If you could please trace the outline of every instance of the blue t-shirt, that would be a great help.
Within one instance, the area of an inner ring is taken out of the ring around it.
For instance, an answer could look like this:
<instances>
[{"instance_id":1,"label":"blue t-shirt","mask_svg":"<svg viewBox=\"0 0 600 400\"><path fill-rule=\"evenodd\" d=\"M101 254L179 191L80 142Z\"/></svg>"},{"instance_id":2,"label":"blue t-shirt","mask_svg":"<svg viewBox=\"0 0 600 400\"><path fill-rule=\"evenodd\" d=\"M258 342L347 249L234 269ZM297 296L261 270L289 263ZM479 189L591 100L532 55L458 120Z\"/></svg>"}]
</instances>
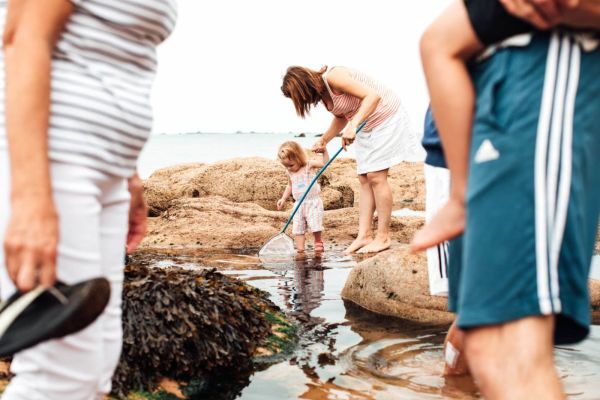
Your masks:
<instances>
[{"instance_id":1,"label":"blue t-shirt","mask_svg":"<svg viewBox=\"0 0 600 400\"><path fill-rule=\"evenodd\" d=\"M425 163L437 167L447 168L442 147L437 128L433 119L433 115L429 106L425 115L424 132L422 140L422 147L425 149L426 153Z\"/></svg>"}]
</instances>

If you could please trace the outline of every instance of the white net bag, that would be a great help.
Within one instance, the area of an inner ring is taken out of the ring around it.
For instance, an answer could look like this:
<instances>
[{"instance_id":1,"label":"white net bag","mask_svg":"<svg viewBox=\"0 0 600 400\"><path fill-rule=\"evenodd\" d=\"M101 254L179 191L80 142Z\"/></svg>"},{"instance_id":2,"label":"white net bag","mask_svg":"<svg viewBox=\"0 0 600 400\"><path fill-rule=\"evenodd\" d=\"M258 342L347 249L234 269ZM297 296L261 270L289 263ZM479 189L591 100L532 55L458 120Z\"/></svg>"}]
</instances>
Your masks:
<instances>
[{"instance_id":1,"label":"white net bag","mask_svg":"<svg viewBox=\"0 0 600 400\"><path fill-rule=\"evenodd\" d=\"M266 257L287 256L291 256L295 254L295 248L293 239L284 233L281 233L268 240L265 244L260 250L258 254L260 258Z\"/></svg>"}]
</instances>

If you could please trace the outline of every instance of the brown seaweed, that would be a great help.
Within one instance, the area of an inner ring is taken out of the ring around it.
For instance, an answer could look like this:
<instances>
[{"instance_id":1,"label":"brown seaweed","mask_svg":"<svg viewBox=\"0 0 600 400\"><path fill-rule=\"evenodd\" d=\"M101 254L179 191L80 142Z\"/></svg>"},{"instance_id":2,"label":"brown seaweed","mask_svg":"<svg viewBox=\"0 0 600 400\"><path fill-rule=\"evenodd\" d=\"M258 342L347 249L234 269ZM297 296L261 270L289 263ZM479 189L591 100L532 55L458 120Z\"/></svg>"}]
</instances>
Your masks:
<instances>
[{"instance_id":1,"label":"brown seaweed","mask_svg":"<svg viewBox=\"0 0 600 400\"><path fill-rule=\"evenodd\" d=\"M271 325L265 317L265 312L278 308L267 299L268 295L237 280L219 273L213 269L193 270L155 268L129 264L126 270L123 297L123 349L120 362L113 379L113 394L122 399L131 390L154 391L161 378L165 377L181 382L205 382L217 373L246 375L252 368L252 358L257 348L271 333Z\"/></svg>"}]
</instances>

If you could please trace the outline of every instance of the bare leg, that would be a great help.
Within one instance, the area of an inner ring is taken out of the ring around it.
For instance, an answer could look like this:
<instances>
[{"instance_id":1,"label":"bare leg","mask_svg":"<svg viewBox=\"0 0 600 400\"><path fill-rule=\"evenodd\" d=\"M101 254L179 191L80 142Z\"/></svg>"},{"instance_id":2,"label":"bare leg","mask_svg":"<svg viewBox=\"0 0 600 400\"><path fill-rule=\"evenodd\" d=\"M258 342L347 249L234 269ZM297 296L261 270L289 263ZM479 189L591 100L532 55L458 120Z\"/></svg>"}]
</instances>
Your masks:
<instances>
[{"instance_id":1,"label":"bare leg","mask_svg":"<svg viewBox=\"0 0 600 400\"><path fill-rule=\"evenodd\" d=\"M446 376L457 376L469 374L469 370L468 365L464 351L464 332L458 328L455 320L449 329L444 342L444 357L445 363L443 375Z\"/></svg>"},{"instance_id":2,"label":"bare leg","mask_svg":"<svg viewBox=\"0 0 600 400\"><path fill-rule=\"evenodd\" d=\"M538 316L525 318L507 323L468 330L465 336L465 348L471 371L481 390L484 398L491 400L519 400L534 399L557 400L565 398L554 364L553 347L554 316Z\"/></svg>"},{"instance_id":3,"label":"bare leg","mask_svg":"<svg viewBox=\"0 0 600 400\"><path fill-rule=\"evenodd\" d=\"M373 253L382 251L390 247L391 241L389 231L391 219L392 205L393 201L391 188L387 179L388 169L380 171L374 172L367 174L368 181L373 191L378 217L378 223L377 232L374 240L370 243L359 250L359 253Z\"/></svg>"},{"instance_id":4,"label":"bare leg","mask_svg":"<svg viewBox=\"0 0 600 400\"><path fill-rule=\"evenodd\" d=\"M466 61L483 48L472 28L463 2L456 1L430 26L421 39L421 56L431 99L431 106L451 175L451 190L449 200L415 236L411 244L412 251L421 251L459 235L464 231L465 217L465 195L467 179L469 150L474 108L475 93L466 66Z\"/></svg>"},{"instance_id":5,"label":"bare leg","mask_svg":"<svg viewBox=\"0 0 600 400\"><path fill-rule=\"evenodd\" d=\"M304 252L305 248L305 235L303 234L299 235L295 235L294 239L297 252Z\"/></svg>"},{"instance_id":6,"label":"bare leg","mask_svg":"<svg viewBox=\"0 0 600 400\"><path fill-rule=\"evenodd\" d=\"M323 244L321 231L317 232L315 232L313 233L314 237L314 249L316 252L320 252L324 251L324 246Z\"/></svg>"},{"instance_id":7,"label":"bare leg","mask_svg":"<svg viewBox=\"0 0 600 400\"><path fill-rule=\"evenodd\" d=\"M343 253L349 254L352 253L368 244L372 241L371 232L371 228L374 209L375 211L375 201L373 191L366 175L359 175L360 187L359 212L359 228L357 237Z\"/></svg>"}]
</instances>

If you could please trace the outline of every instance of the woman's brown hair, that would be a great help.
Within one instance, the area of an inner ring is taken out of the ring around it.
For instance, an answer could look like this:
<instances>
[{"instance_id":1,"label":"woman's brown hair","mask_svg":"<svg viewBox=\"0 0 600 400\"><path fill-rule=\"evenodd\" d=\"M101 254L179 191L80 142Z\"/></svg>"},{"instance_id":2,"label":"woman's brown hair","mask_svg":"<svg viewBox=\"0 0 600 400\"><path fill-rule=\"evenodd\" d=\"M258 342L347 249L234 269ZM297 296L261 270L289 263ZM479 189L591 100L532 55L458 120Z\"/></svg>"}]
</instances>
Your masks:
<instances>
[{"instance_id":1,"label":"woman's brown hair","mask_svg":"<svg viewBox=\"0 0 600 400\"><path fill-rule=\"evenodd\" d=\"M278 154L278 159L282 162L286 161L290 161L296 163L301 167L303 167L308 163L308 158L305 150L301 146L301 145L294 141L286 141L279 147Z\"/></svg>"},{"instance_id":2,"label":"woman's brown hair","mask_svg":"<svg viewBox=\"0 0 600 400\"><path fill-rule=\"evenodd\" d=\"M281 90L284 96L289 98L293 101L297 114L304 119L309 113L311 108L317 105L322 99L323 94L326 89L321 75L326 71L327 67L325 66L319 71L315 71L308 68L297 66L290 66L287 70L282 82Z\"/></svg>"}]
</instances>

